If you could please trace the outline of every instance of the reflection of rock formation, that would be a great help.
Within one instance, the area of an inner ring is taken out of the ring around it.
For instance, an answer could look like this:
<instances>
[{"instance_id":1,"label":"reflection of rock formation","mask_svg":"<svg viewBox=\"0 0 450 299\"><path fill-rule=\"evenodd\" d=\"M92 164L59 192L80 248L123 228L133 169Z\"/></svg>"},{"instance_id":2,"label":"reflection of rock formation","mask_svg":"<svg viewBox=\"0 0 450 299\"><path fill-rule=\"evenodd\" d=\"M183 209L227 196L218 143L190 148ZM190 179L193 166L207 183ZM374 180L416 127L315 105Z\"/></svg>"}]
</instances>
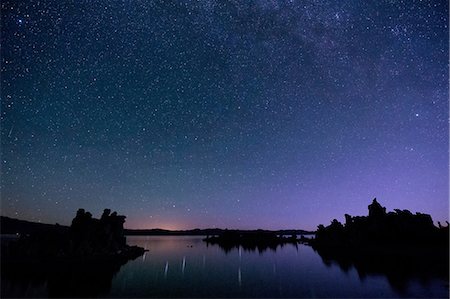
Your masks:
<instances>
[{"instance_id":1,"label":"reflection of rock formation","mask_svg":"<svg viewBox=\"0 0 450 299\"><path fill-rule=\"evenodd\" d=\"M9 297L85 297L97 297L106 296L110 290L113 277L128 260L109 259L101 261L90 260L62 261L28 262L20 263L19 262L2 264L2 282L1 286L2 296Z\"/></svg>"},{"instance_id":2,"label":"reflection of rock formation","mask_svg":"<svg viewBox=\"0 0 450 299\"><path fill-rule=\"evenodd\" d=\"M328 227L319 224L315 239L309 242L321 256L326 264L337 262L343 270L348 270L351 266L355 267L361 277L373 273L385 274L394 287L401 289L410 278L419 278L424 281L431 277L440 277L448 279L449 245L449 227L434 226L430 215L418 213L414 214L407 210L396 209L395 212L388 212L375 200L368 206L369 216L358 216L354 217L346 214L344 225L334 219Z\"/></svg>"},{"instance_id":3,"label":"reflection of rock formation","mask_svg":"<svg viewBox=\"0 0 450 299\"><path fill-rule=\"evenodd\" d=\"M123 232L123 225L125 221L125 216L120 216L115 212L111 214L107 208L100 219L92 218L92 214L79 209L69 230L50 229L23 236L18 241L12 241L2 244L2 266L1 270L2 276L2 294L20 295L14 293L14 290L8 289L8 285L16 285L32 283L46 282L50 296L65 297L96 296L100 293L104 293L109 289L113 275L129 260L144 254L144 249L136 246L128 246Z\"/></svg>"},{"instance_id":4,"label":"reflection of rock formation","mask_svg":"<svg viewBox=\"0 0 450 299\"><path fill-rule=\"evenodd\" d=\"M342 271L347 272L354 267L362 281L369 275L382 275L386 277L393 288L400 292L407 291L408 283L412 280L418 281L424 285L428 284L431 279L441 279L443 282L448 281L448 259L443 252L438 253L434 250L431 250L427 253L423 251L419 253L414 251L410 252L406 250L402 252L389 252L389 250L382 252L375 250L340 250L335 248L319 247L314 249L321 257L324 264L328 266L335 264L339 266Z\"/></svg>"},{"instance_id":5,"label":"reflection of rock formation","mask_svg":"<svg viewBox=\"0 0 450 299\"><path fill-rule=\"evenodd\" d=\"M243 248L243 250L264 252L266 250L270 249L275 251L279 245L281 247L287 244L291 244L297 246L300 240L295 237L297 236L285 237L278 236L275 233L266 231L258 230L253 232L232 230L227 230L218 236L208 237L203 240L208 244L219 245L225 252L230 252L234 248Z\"/></svg>"}]
</instances>

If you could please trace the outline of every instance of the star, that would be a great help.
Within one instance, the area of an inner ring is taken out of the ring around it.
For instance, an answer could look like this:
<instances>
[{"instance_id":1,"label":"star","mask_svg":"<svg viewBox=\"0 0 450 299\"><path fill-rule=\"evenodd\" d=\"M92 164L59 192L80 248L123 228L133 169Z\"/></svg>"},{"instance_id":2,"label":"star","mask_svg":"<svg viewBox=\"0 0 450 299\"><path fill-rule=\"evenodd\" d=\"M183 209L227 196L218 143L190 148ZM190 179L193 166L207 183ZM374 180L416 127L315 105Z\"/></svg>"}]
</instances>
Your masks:
<instances>
[{"instance_id":1,"label":"star","mask_svg":"<svg viewBox=\"0 0 450 299\"><path fill-rule=\"evenodd\" d=\"M81 207L96 214L107 207L127 216L127 227L159 227L165 223L183 223L188 228L218 225L237 228L293 228L315 229L318 224L365 207L361 201L374 195L385 197L389 206L429 213L440 221L448 220L448 182L444 179L448 173L448 7L442 0L431 3L420 1L362 1L356 5L350 1L272 1L260 2L233 1L226 5L187 1L180 4L164 1L93 1L66 11L65 5L53 5L50 0L28 1L9 1L2 13L2 69L1 152L4 169L0 182L2 214L53 223L69 224L74 211ZM234 220L241 219L238 227Z\"/></svg>"}]
</instances>

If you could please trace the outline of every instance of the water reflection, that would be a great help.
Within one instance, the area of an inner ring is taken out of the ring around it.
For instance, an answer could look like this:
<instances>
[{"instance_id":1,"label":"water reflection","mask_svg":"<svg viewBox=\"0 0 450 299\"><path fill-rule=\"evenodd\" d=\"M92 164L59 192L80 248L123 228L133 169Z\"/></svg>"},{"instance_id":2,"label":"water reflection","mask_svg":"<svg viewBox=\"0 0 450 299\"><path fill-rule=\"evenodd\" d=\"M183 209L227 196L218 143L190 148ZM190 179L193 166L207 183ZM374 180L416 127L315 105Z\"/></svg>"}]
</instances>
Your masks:
<instances>
[{"instance_id":1,"label":"water reflection","mask_svg":"<svg viewBox=\"0 0 450 299\"><path fill-rule=\"evenodd\" d=\"M361 281L365 281L369 275L381 275L386 277L391 287L396 290L399 294L404 295L407 293L408 289L412 282L419 283L424 287L428 287L432 281L436 279L448 282L448 261L448 256L443 251L440 258L436 251L432 254L425 254L419 257L416 255L409 255L408 252L396 253L389 252L373 254L364 254L352 253L336 250L316 249L326 267L330 267L334 264L338 266L344 273L348 273L352 268L356 269L358 276ZM442 263L443 260L447 262Z\"/></svg>"},{"instance_id":2,"label":"water reflection","mask_svg":"<svg viewBox=\"0 0 450 299\"><path fill-rule=\"evenodd\" d=\"M239 286L242 286L242 278L241 269L239 266L238 271L238 280Z\"/></svg>"},{"instance_id":3,"label":"water reflection","mask_svg":"<svg viewBox=\"0 0 450 299\"><path fill-rule=\"evenodd\" d=\"M167 278L168 269L169 265L169 263L167 260L165 265L164 272L164 278Z\"/></svg>"},{"instance_id":4,"label":"water reflection","mask_svg":"<svg viewBox=\"0 0 450 299\"><path fill-rule=\"evenodd\" d=\"M280 249L286 246L292 246L298 250L298 244L293 243L279 244L267 244L263 243L257 244L258 243L251 244L229 243L218 243L206 242L206 246L217 246L223 250L227 254L233 250L238 250L239 256L240 258L242 255L242 250L250 252L258 251L261 254L268 250L275 252Z\"/></svg>"},{"instance_id":5,"label":"water reflection","mask_svg":"<svg viewBox=\"0 0 450 299\"><path fill-rule=\"evenodd\" d=\"M279 297L399 297L403 296L432 298L448 296L448 288L442 280L432 276L411 276L411 261L389 261L391 269L382 268L386 261L357 259L333 255L325 252L316 252L310 247L302 245L294 246L290 244L273 248L267 247L241 247L223 248L216 245L208 245L202 241L202 237L164 236L152 237L141 236L127 238L128 244L145 247L150 250L144 256L123 265L74 265L70 267L63 265L31 268L25 272L10 271L4 276L5 267L2 263L2 297L114 297L118 298L181 297L195 297L199 298L218 297Z\"/></svg>"},{"instance_id":6,"label":"water reflection","mask_svg":"<svg viewBox=\"0 0 450 299\"><path fill-rule=\"evenodd\" d=\"M120 269L123 263L117 262L70 262L58 263L48 261L44 263L2 263L2 281L1 285L2 297L94 297L103 296L109 293L113 277Z\"/></svg>"},{"instance_id":7,"label":"water reflection","mask_svg":"<svg viewBox=\"0 0 450 299\"><path fill-rule=\"evenodd\" d=\"M315 252L317 252L321 258L324 265L328 268L335 264L345 274L354 269L356 270L359 280L363 282L370 276L376 275L386 277L391 287L396 290L399 294L405 294L412 281L417 281L424 287L428 287L430 282L435 279L439 279L443 281L448 281L448 256L443 252L438 256L434 250L432 254L424 255L418 258L417 254L413 255L404 252L395 254L391 252L377 253L369 255L348 252L336 250L316 249ZM261 254L268 250L275 252L282 249L285 246L294 246L298 253L298 245L290 243L288 244L280 244L273 246L265 244L254 244L247 246L236 243L217 243L213 244L206 242L208 246L218 246L227 254L234 250L238 251L239 260L241 261L242 257L242 250L250 252L258 252ZM241 271L240 267L238 273L239 281L241 285ZM273 263L273 273L276 274L276 267ZM442 263L443 260L447 262Z\"/></svg>"},{"instance_id":8,"label":"water reflection","mask_svg":"<svg viewBox=\"0 0 450 299\"><path fill-rule=\"evenodd\" d=\"M182 273L184 276L184 273L186 265L186 258L184 255L182 263Z\"/></svg>"},{"instance_id":9,"label":"water reflection","mask_svg":"<svg viewBox=\"0 0 450 299\"><path fill-rule=\"evenodd\" d=\"M111 294L118 297L127 295L131 296L126 287L125 281L131 277L135 279L146 277L140 282L135 282L139 290L132 293L132 297L340 297L397 297L401 296L418 297L444 297L448 295L448 289L443 281L437 277L431 277L427 285L401 274L410 270L403 265L389 261L393 268L399 267L401 272L397 278L408 280L404 285L396 283L396 276L382 268L376 271L362 259L354 260L321 252L316 252L309 246L289 244L273 246L244 246L237 244L230 246L202 242L202 237L143 237L133 239L134 244L147 247L152 258L151 262L142 263L132 262L126 265L114 279ZM376 267L383 265L382 261L372 260Z\"/></svg>"}]
</instances>

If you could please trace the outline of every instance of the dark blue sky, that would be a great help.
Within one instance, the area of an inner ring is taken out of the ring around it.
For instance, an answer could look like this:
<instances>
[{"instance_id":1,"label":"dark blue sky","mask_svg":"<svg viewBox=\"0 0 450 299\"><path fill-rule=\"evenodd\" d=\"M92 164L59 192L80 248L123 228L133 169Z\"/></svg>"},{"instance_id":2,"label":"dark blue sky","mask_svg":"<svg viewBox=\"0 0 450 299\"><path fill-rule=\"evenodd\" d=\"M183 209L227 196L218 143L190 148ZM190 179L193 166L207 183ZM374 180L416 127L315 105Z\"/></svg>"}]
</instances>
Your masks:
<instances>
[{"instance_id":1,"label":"dark blue sky","mask_svg":"<svg viewBox=\"0 0 450 299\"><path fill-rule=\"evenodd\" d=\"M448 220L448 144L449 140L448 113L448 1L169 1L93 0L89 1L7 0L2 2L1 51L2 66L1 107L1 193L2 215L37 221L68 224L78 208L83 207L98 216L108 207L128 216L126 226L136 228L187 228L202 227L257 228L313 228L334 218L342 219L344 214L365 215L371 199L375 197L390 210L398 208L429 213L437 220Z\"/></svg>"}]
</instances>

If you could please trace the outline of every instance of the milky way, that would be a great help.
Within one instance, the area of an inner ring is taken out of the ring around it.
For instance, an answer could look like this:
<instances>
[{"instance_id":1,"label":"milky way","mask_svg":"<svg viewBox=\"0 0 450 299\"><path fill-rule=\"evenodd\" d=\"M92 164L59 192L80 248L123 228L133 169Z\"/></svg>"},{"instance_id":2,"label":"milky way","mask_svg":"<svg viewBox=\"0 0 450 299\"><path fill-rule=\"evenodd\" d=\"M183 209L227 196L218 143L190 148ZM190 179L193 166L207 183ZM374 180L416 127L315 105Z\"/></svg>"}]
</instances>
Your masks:
<instances>
[{"instance_id":1,"label":"milky way","mask_svg":"<svg viewBox=\"0 0 450 299\"><path fill-rule=\"evenodd\" d=\"M83 207L98 217L106 207L128 216L126 226L136 228L192 228L196 227L263 228L313 228L334 218L342 219L344 214L365 215L371 199L375 197L390 210L398 208L429 213L436 220L448 220L448 1L167 1L95 0L89 1L7 0L2 2L1 51L2 68L1 105L1 215L42 222L68 224L78 208Z\"/></svg>"}]
</instances>

